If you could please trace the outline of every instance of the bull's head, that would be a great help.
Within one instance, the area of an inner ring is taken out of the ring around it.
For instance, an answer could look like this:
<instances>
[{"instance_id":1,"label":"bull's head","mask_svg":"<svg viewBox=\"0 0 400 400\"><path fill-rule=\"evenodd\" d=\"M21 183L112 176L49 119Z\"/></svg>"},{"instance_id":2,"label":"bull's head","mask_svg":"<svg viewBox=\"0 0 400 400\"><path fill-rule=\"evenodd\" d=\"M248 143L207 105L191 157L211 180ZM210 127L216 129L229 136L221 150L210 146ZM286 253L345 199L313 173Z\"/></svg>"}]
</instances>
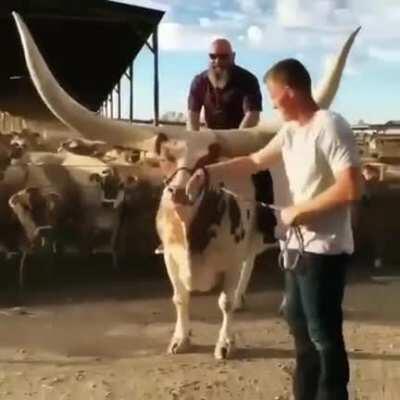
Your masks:
<instances>
[{"instance_id":1,"label":"bull's head","mask_svg":"<svg viewBox=\"0 0 400 400\"><path fill-rule=\"evenodd\" d=\"M20 132L12 132L12 138L10 143L14 149L22 155L28 150L33 151L43 150L43 139L40 133L32 131L28 129L24 129ZM14 157L17 158L19 157Z\"/></svg>"},{"instance_id":2,"label":"bull's head","mask_svg":"<svg viewBox=\"0 0 400 400\"><path fill-rule=\"evenodd\" d=\"M99 173L94 173L90 175L89 180L96 185L100 193L101 201L102 206L106 208L118 208L124 200L126 191L129 190L136 185L137 179L136 177L130 176L124 179L120 177L116 170L112 168L107 168Z\"/></svg>"},{"instance_id":3,"label":"bull's head","mask_svg":"<svg viewBox=\"0 0 400 400\"><path fill-rule=\"evenodd\" d=\"M29 244L34 247L41 246L46 247L50 244L54 243L61 219L62 201L60 194L53 192L47 192L43 189L34 187L30 187L13 194L9 200L9 205L17 217L26 234Z\"/></svg>"},{"instance_id":4,"label":"bull's head","mask_svg":"<svg viewBox=\"0 0 400 400\"><path fill-rule=\"evenodd\" d=\"M282 125L282 121L278 119L266 122L254 128L238 130L227 130L192 132L185 132L171 126L160 128L134 124L104 118L88 110L70 97L58 83L46 64L27 27L19 15L13 12L21 39L28 68L33 82L42 99L56 116L68 126L78 132L87 139L103 141L111 145L146 150L158 153L162 161L162 168L166 176L173 177L168 183L168 190L172 198L176 203L189 205L183 191L184 184L193 169L205 163L215 161L220 155L229 157L249 154L265 146ZM316 94L315 99L322 108L328 108L336 93L349 51L359 28L347 40L333 65Z\"/></svg>"},{"instance_id":5,"label":"bull's head","mask_svg":"<svg viewBox=\"0 0 400 400\"><path fill-rule=\"evenodd\" d=\"M0 135L0 171L4 171L14 160L18 160L23 157L27 150L27 146L25 142L23 142L21 137L21 133L15 132L9 133Z\"/></svg>"},{"instance_id":6,"label":"bull's head","mask_svg":"<svg viewBox=\"0 0 400 400\"><path fill-rule=\"evenodd\" d=\"M187 181L196 170L219 160L221 153L221 146L213 135L209 135L205 137L201 135L195 136L190 141L178 140L169 140L167 135L161 133L157 136L155 150L159 157L161 169L165 177L166 193L176 206L191 206L194 204L187 196L185 190Z\"/></svg>"},{"instance_id":7,"label":"bull's head","mask_svg":"<svg viewBox=\"0 0 400 400\"><path fill-rule=\"evenodd\" d=\"M0 135L0 171L4 171L13 161L21 159L25 155L27 151L32 150L38 150L42 144L41 139L42 139L40 134L36 132L32 132L26 129L25 129L20 132L12 132L5 134Z\"/></svg>"}]
</instances>

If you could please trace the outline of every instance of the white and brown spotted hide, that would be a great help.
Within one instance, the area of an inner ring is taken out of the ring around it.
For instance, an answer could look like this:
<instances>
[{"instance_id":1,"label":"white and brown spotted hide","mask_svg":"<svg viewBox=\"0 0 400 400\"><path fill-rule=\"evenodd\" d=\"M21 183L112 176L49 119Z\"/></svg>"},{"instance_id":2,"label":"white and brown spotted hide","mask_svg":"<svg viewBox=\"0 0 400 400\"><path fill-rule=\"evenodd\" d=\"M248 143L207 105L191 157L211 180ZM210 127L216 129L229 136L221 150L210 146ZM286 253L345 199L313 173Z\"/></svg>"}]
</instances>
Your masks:
<instances>
[{"instance_id":1,"label":"white and brown spotted hide","mask_svg":"<svg viewBox=\"0 0 400 400\"><path fill-rule=\"evenodd\" d=\"M173 353L182 351L188 345L187 328L184 322L187 318L185 305L180 305L188 300L191 291L207 291L213 288L217 283L222 281L223 290L220 296L220 306L224 316L227 320L231 319L232 310L241 306L241 301L248 284L256 255L265 249L266 245L257 216L256 193L254 183L260 186L266 185L263 189L272 193L272 182L266 174L254 178L254 182L243 182L242 188L245 198L235 197L215 187L205 187L192 204L185 194L185 186L192 173L197 169L220 160L220 146L210 138L205 141L200 135L198 140L184 141L171 140L160 134L155 143L155 151L159 154L161 167L167 179L157 217L157 229L164 247L164 258L170 278L174 288L174 301L178 310L178 318L176 330L169 349ZM223 324L215 352L216 358L225 358L233 348L233 340ZM269 211L270 215L263 227L267 227L269 242L273 236L274 219Z\"/></svg>"}]
</instances>

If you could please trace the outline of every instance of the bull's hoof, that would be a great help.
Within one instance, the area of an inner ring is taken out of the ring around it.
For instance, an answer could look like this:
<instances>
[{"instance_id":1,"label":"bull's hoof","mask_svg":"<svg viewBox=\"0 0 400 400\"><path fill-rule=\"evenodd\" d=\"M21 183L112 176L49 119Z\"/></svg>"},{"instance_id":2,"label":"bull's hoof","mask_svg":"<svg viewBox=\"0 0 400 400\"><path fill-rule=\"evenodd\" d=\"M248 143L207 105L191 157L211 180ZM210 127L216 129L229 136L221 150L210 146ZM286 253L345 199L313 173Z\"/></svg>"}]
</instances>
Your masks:
<instances>
[{"instance_id":1,"label":"bull's hoof","mask_svg":"<svg viewBox=\"0 0 400 400\"><path fill-rule=\"evenodd\" d=\"M217 360L224 360L232 357L233 354L235 350L235 343L233 339L225 339L224 341L218 342L215 348L215 350L214 355Z\"/></svg>"},{"instance_id":2,"label":"bull's hoof","mask_svg":"<svg viewBox=\"0 0 400 400\"><path fill-rule=\"evenodd\" d=\"M246 305L245 296L243 295L235 299L233 308L234 312L246 311Z\"/></svg>"},{"instance_id":3,"label":"bull's hoof","mask_svg":"<svg viewBox=\"0 0 400 400\"><path fill-rule=\"evenodd\" d=\"M167 353L170 354L178 354L187 352L190 348L191 345L189 337L179 338L177 338L173 337L168 348Z\"/></svg>"}]
</instances>

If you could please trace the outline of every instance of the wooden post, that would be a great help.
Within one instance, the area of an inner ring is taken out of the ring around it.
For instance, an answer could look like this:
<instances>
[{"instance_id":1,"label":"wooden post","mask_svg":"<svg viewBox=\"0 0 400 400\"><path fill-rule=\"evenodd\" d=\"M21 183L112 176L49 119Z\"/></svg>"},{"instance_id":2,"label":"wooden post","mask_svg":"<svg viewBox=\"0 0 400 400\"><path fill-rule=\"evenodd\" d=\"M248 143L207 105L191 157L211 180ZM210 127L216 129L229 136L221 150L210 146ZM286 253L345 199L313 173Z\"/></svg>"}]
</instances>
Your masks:
<instances>
[{"instance_id":1,"label":"wooden post","mask_svg":"<svg viewBox=\"0 0 400 400\"><path fill-rule=\"evenodd\" d=\"M114 105L113 100L114 88L111 92L110 97L111 95L110 102L111 110L111 114L110 116L112 120L114 117Z\"/></svg>"},{"instance_id":2,"label":"wooden post","mask_svg":"<svg viewBox=\"0 0 400 400\"><path fill-rule=\"evenodd\" d=\"M130 117L129 117L131 122L133 122L134 116L134 97L133 99L134 93L134 86L133 82L134 78L133 73L134 75L133 63L133 59L129 67L129 77L130 97L130 105L129 107Z\"/></svg>"},{"instance_id":3,"label":"wooden post","mask_svg":"<svg viewBox=\"0 0 400 400\"><path fill-rule=\"evenodd\" d=\"M117 85L118 99L118 118L120 121L121 117L121 81L120 79Z\"/></svg>"},{"instance_id":4,"label":"wooden post","mask_svg":"<svg viewBox=\"0 0 400 400\"><path fill-rule=\"evenodd\" d=\"M156 126L159 125L159 70L158 37L158 27L156 27L154 32L153 35L153 45L154 67L154 123Z\"/></svg>"},{"instance_id":5,"label":"wooden post","mask_svg":"<svg viewBox=\"0 0 400 400\"><path fill-rule=\"evenodd\" d=\"M105 117L108 118L109 112L108 95L105 101Z\"/></svg>"}]
</instances>

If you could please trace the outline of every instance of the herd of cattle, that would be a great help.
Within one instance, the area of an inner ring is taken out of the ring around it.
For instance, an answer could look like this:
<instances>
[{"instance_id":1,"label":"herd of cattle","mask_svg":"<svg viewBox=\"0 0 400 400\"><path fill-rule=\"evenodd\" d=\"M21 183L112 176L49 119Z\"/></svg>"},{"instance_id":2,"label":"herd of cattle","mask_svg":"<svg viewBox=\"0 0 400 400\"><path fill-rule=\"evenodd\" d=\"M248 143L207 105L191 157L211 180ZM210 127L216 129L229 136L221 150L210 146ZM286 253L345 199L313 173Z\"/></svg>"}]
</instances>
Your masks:
<instances>
[{"instance_id":1,"label":"herd of cattle","mask_svg":"<svg viewBox=\"0 0 400 400\"><path fill-rule=\"evenodd\" d=\"M114 268L118 268L118 250L122 223L141 196L151 196L150 183L157 184L156 176L151 182L151 171L157 163L141 151L112 147L100 142L89 142L78 138L70 139L66 136L58 135L58 145L55 140L47 141L45 135L25 129L19 132L9 132L0 134L0 210L2 221L2 228L0 232L0 244L7 253L20 252L22 256L19 266L19 280L22 287L24 280L24 268L29 254L42 249L52 253L62 253L66 247L74 246L83 254L89 254L106 246L111 251ZM142 169L147 170L147 180L140 174Z\"/></svg>"},{"instance_id":2,"label":"herd of cattle","mask_svg":"<svg viewBox=\"0 0 400 400\"><path fill-rule=\"evenodd\" d=\"M234 336L232 330L233 311L240 307L251 275L255 257L270 244L266 239L265 230L274 233L273 217L260 232L257 194L252 182L237 182L234 176L223 182L232 192L227 192L205 186L194 200L187 197L185 191L186 182L195 170L222 158L243 155L262 148L273 136L283 123L279 118L248 130L186 132L173 127L151 127L106 119L88 110L71 98L58 83L42 56L28 28L20 16L14 13L29 73L40 96L53 113L69 129L64 129L67 136L78 133L74 138L63 137L56 145L51 131L45 136L27 131L11 135L2 135L0 151L2 178L0 183L1 211L10 227L3 230L0 238L5 246L22 246L25 253L36 246L45 246L57 252L63 232L68 231L86 251L95 245L95 235L108 230L114 263L117 267L116 245L127 208L134 208L133 214L144 212L135 203L143 194L144 186L161 187L162 175L166 178L156 217L156 228L163 247L164 260L173 289L173 299L177 315L175 329L168 349L171 354L184 351L190 343L189 310L190 292L211 290L222 277L222 287L218 302L223 318L214 354L217 359L228 358L234 348ZM356 29L344 44L331 71L327 73L314 98L322 108L329 107L335 96L350 49L359 29ZM264 189L274 194L274 203L286 205L284 176L278 168L271 171L272 179ZM14 226L19 225L23 240L10 236ZM24 257L19 268L23 279Z\"/></svg>"}]
</instances>

